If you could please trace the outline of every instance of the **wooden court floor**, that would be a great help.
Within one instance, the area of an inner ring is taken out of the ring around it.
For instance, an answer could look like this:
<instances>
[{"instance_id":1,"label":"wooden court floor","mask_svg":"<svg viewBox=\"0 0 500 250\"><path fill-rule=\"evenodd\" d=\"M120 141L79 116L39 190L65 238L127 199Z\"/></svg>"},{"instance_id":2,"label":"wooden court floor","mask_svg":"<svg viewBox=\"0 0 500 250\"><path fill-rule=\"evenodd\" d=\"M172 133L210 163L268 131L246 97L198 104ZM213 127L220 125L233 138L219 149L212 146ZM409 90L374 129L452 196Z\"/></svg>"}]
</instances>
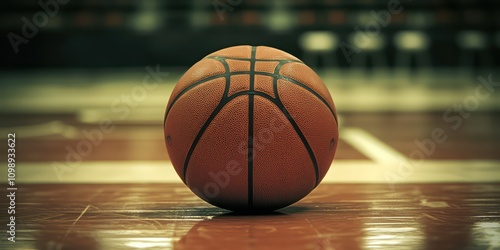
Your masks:
<instances>
[{"instance_id":1,"label":"wooden court floor","mask_svg":"<svg viewBox=\"0 0 500 250\"><path fill-rule=\"evenodd\" d=\"M75 160L69 169L54 167L54 163L64 164L69 152L87 139L81 132L98 128L98 124L81 121L76 114L26 114L6 113L0 114L0 131L6 143L0 143L0 152L7 152L7 133L16 132L15 229L15 242L8 241L9 205L6 160L6 153L0 156L2 162L2 181L1 218L4 233L0 241L0 249L500 249L500 116L496 113L476 113L461 119L461 123L444 121L442 113L341 113L342 124L338 151L331 169L324 181L309 195L295 204L270 214L251 215L237 214L211 206L196 197L180 181L171 169L163 142L161 122L116 123L114 131L103 135L102 139L89 154ZM431 143L435 129L441 129L447 137L441 142ZM413 167L400 168L401 157L408 160ZM419 149L423 157L415 157ZM418 145L426 145L427 150Z\"/></svg>"}]
</instances>

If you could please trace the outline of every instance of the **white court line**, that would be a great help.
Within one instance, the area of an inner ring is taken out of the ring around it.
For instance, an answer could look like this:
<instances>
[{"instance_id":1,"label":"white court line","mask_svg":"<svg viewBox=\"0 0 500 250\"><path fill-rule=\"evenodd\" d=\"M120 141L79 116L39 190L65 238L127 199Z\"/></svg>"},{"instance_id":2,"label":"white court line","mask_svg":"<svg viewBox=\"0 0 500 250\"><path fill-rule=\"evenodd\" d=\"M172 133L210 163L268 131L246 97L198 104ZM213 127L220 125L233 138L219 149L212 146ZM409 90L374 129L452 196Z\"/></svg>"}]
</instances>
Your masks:
<instances>
[{"instance_id":1,"label":"white court line","mask_svg":"<svg viewBox=\"0 0 500 250\"><path fill-rule=\"evenodd\" d=\"M354 166L350 171L343 168L332 170L341 177L336 181L361 182L409 183L415 182L420 183L432 182L430 183L447 182L495 182L500 181L500 161L478 160L437 160L425 159L421 161L416 161L412 160L369 133L359 128L343 128L341 139L372 160L372 164L365 164L364 167ZM352 172L356 167L358 171L363 171L355 175ZM337 180L333 176L331 180Z\"/></svg>"},{"instance_id":2,"label":"white court line","mask_svg":"<svg viewBox=\"0 0 500 250\"><path fill-rule=\"evenodd\" d=\"M59 121L53 121L47 123L32 125L9 127L0 128L0 134L5 134L13 132L24 138L29 138L33 140L47 140L46 136L55 135L62 135L59 137L50 138L51 141L66 141L67 139L80 140L88 140L89 138L84 135L82 131L85 130L98 130L98 128L87 128L89 129L77 128ZM134 124L134 127L121 127L115 130L111 133L105 133L100 131L106 140L128 140L126 141L135 140L155 140L163 138L163 131L162 120L153 127L149 124ZM111 125L115 125L113 120ZM99 124L93 124L97 126Z\"/></svg>"},{"instance_id":3,"label":"white court line","mask_svg":"<svg viewBox=\"0 0 500 250\"><path fill-rule=\"evenodd\" d=\"M28 183L182 183L170 161L104 161L102 162L82 162L69 171L61 174L62 179L58 179L51 162L35 163L19 163L16 167L16 183ZM476 160L464 160L442 161L428 160L418 167L412 175L400 182L403 183L427 183L460 182L466 183L477 182L500 182L500 161ZM322 183L376 183L387 184L386 179L381 173L377 163L369 160L334 160L330 170L324 179ZM5 182L7 178L1 178L0 183Z\"/></svg>"},{"instance_id":4,"label":"white court line","mask_svg":"<svg viewBox=\"0 0 500 250\"><path fill-rule=\"evenodd\" d=\"M371 169L367 169L373 174L379 176L376 178L385 179L387 183L401 183L410 180L415 173L416 169L415 167L417 164L420 168L421 162L416 164L399 152L371 134L360 128L346 128L342 130L341 139L366 156L375 163ZM436 179L431 174L428 178Z\"/></svg>"},{"instance_id":5,"label":"white court line","mask_svg":"<svg viewBox=\"0 0 500 250\"><path fill-rule=\"evenodd\" d=\"M130 124L141 124L146 122L149 124L163 124L163 117L165 113L165 107L163 106L153 107L138 107L130 110L126 117L120 117L124 114L114 111L108 108L103 109L91 108L82 109L77 112L77 118L80 122L84 123L93 124L98 124L104 119L109 119L115 124L123 123Z\"/></svg>"},{"instance_id":6,"label":"white court line","mask_svg":"<svg viewBox=\"0 0 500 250\"><path fill-rule=\"evenodd\" d=\"M389 164L393 164L401 161L405 156L378 139L374 136L362 129L358 128L343 128L341 135L341 139L366 156L376 162L382 165Z\"/></svg>"},{"instance_id":7,"label":"white court line","mask_svg":"<svg viewBox=\"0 0 500 250\"><path fill-rule=\"evenodd\" d=\"M61 135L67 138L74 138L76 135L76 128L75 128L60 121L54 121L41 124L20 126L12 127L8 127L0 128L0 133L3 134L14 132L23 136L24 137L38 137L52 135Z\"/></svg>"}]
</instances>

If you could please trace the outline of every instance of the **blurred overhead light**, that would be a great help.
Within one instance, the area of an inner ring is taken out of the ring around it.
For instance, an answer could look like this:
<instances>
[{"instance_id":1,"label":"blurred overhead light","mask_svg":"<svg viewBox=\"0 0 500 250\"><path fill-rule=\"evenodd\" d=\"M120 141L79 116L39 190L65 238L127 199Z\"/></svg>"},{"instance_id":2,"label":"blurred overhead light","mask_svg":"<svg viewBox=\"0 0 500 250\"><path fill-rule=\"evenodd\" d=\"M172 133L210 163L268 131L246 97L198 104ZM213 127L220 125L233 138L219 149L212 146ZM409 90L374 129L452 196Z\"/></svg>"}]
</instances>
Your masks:
<instances>
[{"instance_id":1,"label":"blurred overhead light","mask_svg":"<svg viewBox=\"0 0 500 250\"><path fill-rule=\"evenodd\" d=\"M424 50L428 48L429 46L429 40L426 34L422 32L416 31L401 31L396 34L394 38L394 42L396 46L400 49L407 50Z\"/></svg>"},{"instance_id":2,"label":"blurred overhead light","mask_svg":"<svg viewBox=\"0 0 500 250\"><path fill-rule=\"evenodd\" d=\"M338 36L332 32L326 31L309 31L302 34L299 39L299 43L301 47L305 50L313 52L325 52L334 50L338 46L339 40Z\"/></svg>"}]
</instances>

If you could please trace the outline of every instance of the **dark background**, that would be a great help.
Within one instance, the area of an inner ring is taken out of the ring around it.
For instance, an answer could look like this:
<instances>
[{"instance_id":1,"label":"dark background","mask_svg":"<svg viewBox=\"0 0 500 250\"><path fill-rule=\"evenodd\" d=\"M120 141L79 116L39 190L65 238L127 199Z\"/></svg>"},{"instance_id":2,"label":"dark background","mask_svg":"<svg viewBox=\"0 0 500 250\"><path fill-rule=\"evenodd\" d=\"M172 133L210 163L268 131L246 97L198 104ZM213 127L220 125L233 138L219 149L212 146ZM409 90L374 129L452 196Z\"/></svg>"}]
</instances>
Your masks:
<instances>
[{"instance_id":1,"label":"dark background","mask_svg":"<svg viewBox=\"0 0 500 250\"><path fill-rule=\"evenodd\" d=\"M334 32L341 41L347 41L357 25L364 31L363 15L387 9L388 0L304 0L282 1L247 0L238 1L212 0L163 1L155 0L136 1L128 0L71 0L58 6L58 12L39 28L38 33L25 44L20 44L17 55L7 37L10 32L22 35L23 17L32 22L36 13L43 10L38 0L4 0L0 12L1 50L0 63L1 69L132 67L156 64L187 67L208 53L232 45L245 44L274 46L300 57L303 52L298 42L299 36L306 31L323 30ZM472 51L474 60L469 62L476 67L498 66L500 62L498 55L500 51L500 2L492 0L412 0L400 0L403 12L392 16L389 25L380 29L387 42L383 52L390 67L394 66L394 56L397 51L392 39L397 32L404 30L421 31L430 37L431 67L457 67L464 63L461 59L464 50L457 42L460 32L467 31L478 32L486 38L486 46ZM334 52L338 62L337 67L351 67L338 47ZM285 27L273 28L274 14L285 13ZM41 0L40 3L55 3L56 1Z\"/></svg>"}]
</instances>

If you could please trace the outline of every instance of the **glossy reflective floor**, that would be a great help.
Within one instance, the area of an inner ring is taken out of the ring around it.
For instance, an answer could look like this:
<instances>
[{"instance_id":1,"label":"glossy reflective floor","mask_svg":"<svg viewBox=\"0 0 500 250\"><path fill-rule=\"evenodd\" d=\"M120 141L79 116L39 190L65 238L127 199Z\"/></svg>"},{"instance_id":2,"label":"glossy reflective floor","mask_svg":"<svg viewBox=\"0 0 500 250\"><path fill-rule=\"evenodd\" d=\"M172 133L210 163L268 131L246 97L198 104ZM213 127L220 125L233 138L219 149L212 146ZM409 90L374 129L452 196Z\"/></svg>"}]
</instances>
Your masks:
<instances>
[{"instance_id":1,"label":"glossy reflective floor","mask_svg":"<svg viewBox=\"0 0 500 250\"><path fill-rule=\"evenodd\" d=\"M291 206L268 215L238 215L208 205L192 195L190 191L181 184L109 184L97 185L87 184L23 185L19 189L16 243L2 241L0 249L173 249L390 249L498 249L500 245L500 184L485 184L400 184L391 189L386 185L367 184L322 184L306 198Z\"/></svg>"}]
</instances>

